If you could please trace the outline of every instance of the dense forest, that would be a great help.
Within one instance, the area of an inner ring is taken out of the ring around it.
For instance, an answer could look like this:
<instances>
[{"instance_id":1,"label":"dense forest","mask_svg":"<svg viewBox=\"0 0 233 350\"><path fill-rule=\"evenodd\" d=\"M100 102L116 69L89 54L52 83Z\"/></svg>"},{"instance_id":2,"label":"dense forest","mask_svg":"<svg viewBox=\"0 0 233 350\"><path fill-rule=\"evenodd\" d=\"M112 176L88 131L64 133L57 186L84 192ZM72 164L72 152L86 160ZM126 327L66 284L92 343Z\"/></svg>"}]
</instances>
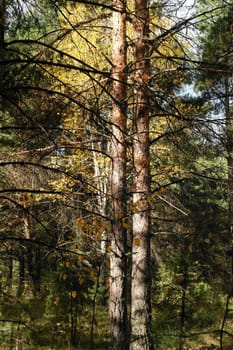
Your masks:
<instances>
[{"instance_id":1,"label":"dense forest","mask_svg":"<svg viewBox=\"0 0 233 350\"><path fill-rule=\"evenodd\" d=\"M233 349L233 49L233 4L231 0L73 0L0 0L0 304L0 349L5 350L105 350L184 350Z\"/></svg>"}]
</instances>

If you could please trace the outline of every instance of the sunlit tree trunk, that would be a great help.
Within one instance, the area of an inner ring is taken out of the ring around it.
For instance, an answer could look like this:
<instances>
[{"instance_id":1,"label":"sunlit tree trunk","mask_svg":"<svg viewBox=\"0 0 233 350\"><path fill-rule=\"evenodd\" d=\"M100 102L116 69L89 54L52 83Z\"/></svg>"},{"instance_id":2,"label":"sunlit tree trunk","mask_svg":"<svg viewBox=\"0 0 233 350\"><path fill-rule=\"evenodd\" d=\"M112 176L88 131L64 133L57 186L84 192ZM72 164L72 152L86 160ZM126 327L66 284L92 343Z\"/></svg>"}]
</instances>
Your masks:
<instances>
[{"instance_id":1,"label":"sunlit tree trunk","mask_svg":"<svg viewBox=\"0 0 233 350\"><path fill-rule=\"evenodd\" d=\"M103 217L107 217L107 209L108 201L107 194L109 186L109 180L110 166L109 159L104 159L102 155L100 162L98 159L98 153L95 149L94 143L92 146L93 150L93 160L94 168L96 183L96 187L98 191L98 194L96 199L99 210L99 214ZM102 287L106 287L107 285L107 270L106 266L107 254L107 249L108 233L105 227L101 228L100 247L101 256L100 267L100 282L99 282ZM105 138L98 143L98 148L101 152L102 148L107 146L107 152L109 144ZM105 304L106 300L106 294L105 288L103 288L103 296L102 303Z\"/></svg>"},{"instance_id":2,"label":"sunlit tree trunk","mask_svg":"<svg viewBox=\"0 0 233 350\"><path fill-rule=\"evenodd\" d=\"M20 247L19 252L19 281L17 295L18 297L22 296L25 286L25 263L24 248L22 247Z\"/></svg>"},{"instance_id":3,"label":"sunlit tree trunk","mask_svg":"<svg viewBox=\"0 0 233 350\"><path fill-rule=\"evenodd\" d=\"M113 31L112 35L113 47L112 51L113 71L113 94L112 117L112 142L111 146L112 166L111 184L112 206L113 217L112 224L111 250L110 259L110 277L109 294L110 332L112 339L112 348L126 350L128 341L127 326L126 289L126 246L127 240L124 225L124 219L126 215L126 145L125 141L126 123L126 81L127 77L125 72L126 64L126 14L125 12L126 0L113 0L113 7L117 10L113 11Z\"/></svg>"},{"instance_id":4,"label":"sunlit tree trunk","mask_svg":"<svg viewBox=\"0 0 233 350\"><path fill-rule=\"evenodd\" d=\"M134 210L133 219L132 258L131 293L131 327L130 350L145 350L152 349L152 345L150 331L150 316L151 312L150 301L150 212L149 204L150 188L149 153L149 95L148 91L149 75L148 43L149 29L149 15L148 8L149 4L147 0L135 0L135 16L134 25L136 38L135 45L135 67L134 86L135 90L134 95L133 126L133 164L134 168L133 181L133 206Z\"/></svg>"}]
</instances>

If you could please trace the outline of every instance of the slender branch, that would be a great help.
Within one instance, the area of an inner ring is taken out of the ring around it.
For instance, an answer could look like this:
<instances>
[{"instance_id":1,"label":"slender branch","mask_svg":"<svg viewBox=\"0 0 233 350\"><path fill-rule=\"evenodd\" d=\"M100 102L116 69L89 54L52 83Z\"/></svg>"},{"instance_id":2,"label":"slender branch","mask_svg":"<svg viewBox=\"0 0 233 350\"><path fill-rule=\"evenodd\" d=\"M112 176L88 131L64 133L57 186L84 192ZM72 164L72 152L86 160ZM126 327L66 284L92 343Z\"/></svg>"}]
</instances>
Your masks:
<instances>
[{"instance_id":1,"label":"slender branch","mask_svg":"<svg viewBox=\"0 0 233 350\"><path fill-rule=\"evenodd\" d=\"M88 254L88 252L78 251L71 250L66 248L62 248L59 244L55 246L44 242L44 241L35 240L28 238L14 237L10 236L6 236L4 237L0 237L0 242L9 241L13 241L20 242L25 244L32 243L30 244L34 244L50 249L51 251L55 251L77 255L83 255Z\"/></svg>"},{"instance_id":2,"label":"slender branch","mask_svg":"<svg viewBox=\"0 0 233 350\"><path fill-rule=\"evenodd\" d=\"M122 12L124 13L121 9L114 6L108 5L105 3L98 2L86 0L73 0L73 2L82 4L94 6L99 7L113 11L122 13ZM53 3L55 2L53 1L52 1Z\"/></svg>"},{"instance_id":3,"label":"slender branch","mask_svg":"<svg viewBox=\"0 0 233 350\"><path fill-rule=\"evenodd\" d=\"M24 326L30 330L34 332L35 332L35 330L31 328L31 327L26 324L27 323L21 320L7 319L0 319L0 322L7 323L7 322L12 323L16 323Z\"/></svg>"},{"instance_id":4,"label":"slender branch","mask_svg":"<svg viewBox=\"0 0 233 350\"><path fill-rule=\"evenodd\" d=\"M6 162L0 162L0 166L16 165L25 166L31 166L41 168L45 170L46 170L59 173L76 180L78 180L83 182L83 179L79 174L73 175L63 170L56 168L52 167L37 163L25 161L8 161ZM43 147L42 149L36 150L38 152L40 152L44 150ZM60 193L52 191L54 192L51 193L60 194ZM33 151L34 153L35 151L35 150ZM23 188L22 190L24 191ZM41 189L40 192L41 194Z\"/></svg>"},{"instance_id":5,"label":"slender branch","mask_svg":"<svg viewBox=\"0 0 233 350\"><path fill-rule=\"evenodd\" d=\"M186 216L189 215L190 212L189 211L187 212L182 209L179 208L175 205L169 201L165 199L165 198L160 195L159 194L158 198L167 204L171 207L182 213L182 214Z\"/></svg>"}]
</instances>

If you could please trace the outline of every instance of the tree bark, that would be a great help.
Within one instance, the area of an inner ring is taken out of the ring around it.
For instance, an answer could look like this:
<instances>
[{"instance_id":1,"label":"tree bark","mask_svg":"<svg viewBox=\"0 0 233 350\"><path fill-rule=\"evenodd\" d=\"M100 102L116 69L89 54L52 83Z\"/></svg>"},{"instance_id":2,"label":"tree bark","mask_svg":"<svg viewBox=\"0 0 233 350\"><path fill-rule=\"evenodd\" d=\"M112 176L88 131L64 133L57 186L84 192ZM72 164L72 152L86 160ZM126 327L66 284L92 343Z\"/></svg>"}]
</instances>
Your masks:
<instances>
[{"instance_id":1,"label":"tree bark","mask_svg":"<svg viewBox=\"0 0 233 350\"><path fill-rule=\"evenodd\" d=\"M149 78L148 40L149 34L149 21L148 0L135 0L135 16L134 25L136 38L135 47L135 66L134 83L135 89L134 96L133 127L133 165L134 169L133 180L133 206L134 210L133 219L132 250L131 300L131 327L130 350L147 350L152 349L152 345L150 327L151 312L150 299L150 286L151 282L150 269L150 209L149 205L150 187L149 148L149 92L148 88Z\"/></svg>"},{"instance_id":2,"label":"tree bark","mask_svg":"<svg viewBox=\"0 0 233 350\"><path fill-rule=\"evenodd\" d=\"M126 102L126 83L127 77L125 72L126 62L126 14L125 10L126 4L126 0L113 0L113 7L118 11L113 11L113 33L112 37L113 45L112 53L113 67L113 94L112 117L112 140L111 145L112 167L111 184L112 206L113 217L112 222L111 252L110 257L109 311L110 321L110 332L112 340L112 348L119 350L127 350L128 346L127 317L126 288L126 255L127 237L124 226L124 220L126 216L126 145L125 140L127 113Z\"/></svg>"}]
</instances>

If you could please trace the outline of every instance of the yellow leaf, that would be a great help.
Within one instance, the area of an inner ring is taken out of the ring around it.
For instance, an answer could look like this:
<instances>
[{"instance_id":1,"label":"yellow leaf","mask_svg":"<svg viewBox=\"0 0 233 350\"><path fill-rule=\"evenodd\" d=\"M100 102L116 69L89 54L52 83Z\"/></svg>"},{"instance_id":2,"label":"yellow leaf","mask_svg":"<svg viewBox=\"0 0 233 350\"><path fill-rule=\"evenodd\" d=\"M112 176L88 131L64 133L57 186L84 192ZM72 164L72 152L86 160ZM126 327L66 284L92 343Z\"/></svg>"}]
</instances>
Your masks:
<instances>
[{"instance_id":1,"label":"yellow leaf","mask_svg":"<svg viewBox=\"0 0 233 350\"><path fill-rule=\"evenodd\" d=\"M95 273L92 269L90 272L90 277L93 278L95 277Z\"/></svg>"},{"instance_id":2,"label":"yellow leaf","mask_svg":"<svg viewBox=\"0 0 233 350\"><path fill-rule=\"evenodd\" d=\"M102 236L100 232L99 231L96 235L97 240L99 240L100 241Z\"/></svg>"},{"instance_id":3,"label":"yellow leaf","mask_svg":"<svg viewBox=\"0 0 233 350\"><path fill-rule=\"evenodd\" d=\"M153 205L152 196L150 195L147 196L147 201L150 206L152 206Z\"/></svg>"},{"instance_id":4,"label":"yellow leaf","mask_svg":"<svg viewBox=\"0 0 233 350\"><path fill-rule=\"evenodd\" d=\"M85 257L83 255L79 255L78 258L78 260L79 262L83 261Z\"/></svg>"},{"instance_id":5,"label":"yellow leaf","mask_svg":"<svg viewBox=\"0 0 233 350\"><path fill-rule=\"evenodd\" d=\"M82 285L84 281L82 277L79 277L78 280L79 285L81 286Z\"/></svg>"},{"instance_id":6,"label":"yellow leaf","mask_svg":"<svg viewBox=\"0 0 233 350\"><path fill-rule=\"evenodd\" d=\"M133 212L135 213L139 213L138 203L133 203Z\"/></svg>"},{"instance_id":7,"label":"yellow leaf","mask_svg":"<svg viewBox=\"0 0 233 350\"><path fill-rule=\"evenodd\" d=\"M114 216L116 220L117 219L120 219L122 217L122 213L120 212L115 212Z\"/></svg>"},{"instance_id":8,"label":"yellow leaf","mask_svg":"<svg viewBox=\"0 0 233 350\"><path fill-rule=\"evenodd\" d=\"M78 291L75 290L71 291L71 295L74 300L77 296L77 292Z\"/></svg>"},{"instance_id":9,"label":"yellow leaf","mask_svg":"<svg viewBox=\"0 0 233 350\"><path fill-rule=\"evenodd\" d=\"M109 255L112 251L112 250L110 246L108 247L107 248L107 252Z\"/></svg>"},{"instance_id":10,"label":"yellow leaf","mask_svg":"<svg viewBox=\"0 0 233 350\"><path fill-rule=\"evenodd\" d=\"M139 247L141 244L140 239L139 238L135 238L134 241L134 245Z\"/></svg>"},{"instance_id":11,"label":"yellow leaf","mask_svg":"<svg viewBox=\"0 0 233 350\"><path fill-rule=\"evenodd\" d=\"M58 295L55 299L55 305L58 305L60 301L60 297Z\"/></svg>"},{"instance_id":12,"label":"yellow leaf","mask_svg":"<svg viewBox=\"0 0 233 350\"><path fill-rule=\"evenodd\" d=\"M85 220L81 218L78 218L76 222L78 228L82 229L85 225Z\"/></svg>"},{"instance_id":13,"label":"yellow leaf","mask_svg":"<svg viewBox=\"0 0 233 350\"><path fill-rule=\"evenodd\" d=\"M122 221L122 223L123 227L127 229L129 226L128 221L127 223L127 218L123 218Z\"/></svg>"},{"instance_id":14,"label":"yellow leaf","mask_svg":"<svg viewBox=\"0 0 233 350\"><path fill-rule=\"evenodd\" d=\"M100 276L98 280L98 281L101 285L104 281L104 278Z\"/></svg>"},{"instance_id":15,"label":"yellow leaf","mask_svg":"<svg viewBox=\"0 0 233 350\"><path fill-rule=\"evenodd\" d=\"M109 224L105 224L104 229L106 231L111 231L111 225Z\"/></svg>"},{"instance_id":16,"label":"yellow leaf","mask_svg":"<svg viewBox=\"0 0 233 350\"><path fill-rule=\"evenodd\" d=\"M62 278L65 282L66 279L67 281L68 275L64 273L63 275L62 273Z\"/></svg>"}]
</instances>

